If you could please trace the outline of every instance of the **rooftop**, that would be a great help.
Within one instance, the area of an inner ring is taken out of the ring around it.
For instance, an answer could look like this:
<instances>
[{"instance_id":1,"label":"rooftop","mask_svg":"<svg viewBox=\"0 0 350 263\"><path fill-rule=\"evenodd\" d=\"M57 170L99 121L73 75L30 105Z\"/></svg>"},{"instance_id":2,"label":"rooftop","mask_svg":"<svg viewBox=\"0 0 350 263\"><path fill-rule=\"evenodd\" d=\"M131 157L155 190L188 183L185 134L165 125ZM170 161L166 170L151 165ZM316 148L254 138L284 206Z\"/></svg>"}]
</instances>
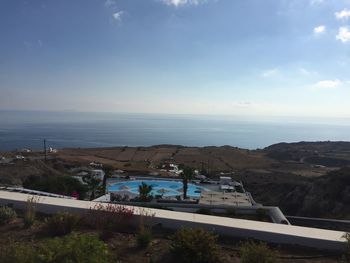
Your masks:
<instances>
[{"instance_id":1,"label":"rooftop","mask_svg":"<svg viewBox=\"0 0 350 263\"><path fill-rule=\"evenodd\" d=\"M201 196L199 202L200 204L213 205L228 205L233 206L231 205L240 206L252 206L252 203L249 196L245 193L231 192L228 193L224 192L202 191Z\"/></svg>"}]
</instances>

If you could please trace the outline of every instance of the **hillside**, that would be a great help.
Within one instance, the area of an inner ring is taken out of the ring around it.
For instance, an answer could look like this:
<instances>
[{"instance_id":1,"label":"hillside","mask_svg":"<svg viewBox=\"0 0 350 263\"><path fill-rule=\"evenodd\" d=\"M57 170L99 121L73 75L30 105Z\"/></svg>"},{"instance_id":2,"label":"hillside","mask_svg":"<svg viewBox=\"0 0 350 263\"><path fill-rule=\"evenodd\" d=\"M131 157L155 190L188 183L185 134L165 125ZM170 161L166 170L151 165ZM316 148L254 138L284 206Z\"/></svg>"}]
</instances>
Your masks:
<instances>
[{"instance_id":1,"label":"hillside","mask_svg":"<svg viewBox=\"0 0 350 263\"><path fill-rule=\"evenodd\" d=\"M296 188L292 191L288 193L282 201L284 203L291 206L298 207L296 214L299 215L317 217L328 217L346 219L350 219L350 167L346 167L339 170L330 172L328 175L322 177L316 178L312 181Z\"/></svg>"},{"instance_id":2,"label":"hillside","mask_svg":"<svg viewBox=\"0 0 350 263\"><path fill-rule=\"evenodd\" d=\"M251 192L255 200L265 205L278 205L287 215L294 215L341 218L350 218L349 199L350 190L349 183L350 171L346 167L350 161L350 142L301 142L289 144L285 143L273 145L258 151L252 151L229 146L215 147L187 147L175 145L160 145L149 147L128 147L69 149L60 150L58 154L51 156L55 159L45 162L37 158L30 161L18 161L12 165L0 165L0 184L10 184L21 185L25 179L32 176L66 175L71 167L89 164L92 160L111 165L116 169L121 169L130 174L146 175L150 172L159 172L158 165L164 162L170 162L190 166L213 178L219 177L222 172L228 173L235 179L243 182L246 189Z\"/></svg>"},{"instance_id":3,"label":"hillside","mask_svg":"<svg viewBox=\"0 0 350 263\"><path fill-rule=\"evenodd\" d=\"M350 142L333 142L327 141L325 142L309 142L287 143L281 143L269 146L264 149L264 151L268 157L281 161L290 161L303 162L314 165L320 165L330 167L337 167L341 166L350 165Z\"/></svg>"},{"instance_id":4,"label":"hillside","mask_svg":"<svg viewBox=\"0 0 350 263\"><path fill-rule=\"evenodd\" d=\"M171 161L177 163L191 166L199 170L209 169L211 173L237 171L247 169L260 169L269 168L275 161L266 157L264 153L256 152L229 146L215 147L192 147L165 145L147 147L124 147L102 148L76 149L64 149L58 153L57 157L64 160L69 161L83 162L87 163L93 160L103 163L111 164L125 170L142 171L148 171L165 161Z\"/></svg>"}]
</instances>

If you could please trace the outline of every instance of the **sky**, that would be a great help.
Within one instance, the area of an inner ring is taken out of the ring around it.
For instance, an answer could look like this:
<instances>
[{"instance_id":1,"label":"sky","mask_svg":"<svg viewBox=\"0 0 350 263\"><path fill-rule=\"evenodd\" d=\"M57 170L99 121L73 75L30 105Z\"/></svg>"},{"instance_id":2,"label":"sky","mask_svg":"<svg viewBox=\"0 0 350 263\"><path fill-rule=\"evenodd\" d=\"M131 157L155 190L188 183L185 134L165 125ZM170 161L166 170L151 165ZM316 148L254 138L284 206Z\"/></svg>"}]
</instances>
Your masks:
<instances>
[{"instance_id":1,"label":"sky","mask_svg":"<svg viewBox=\"0 0 350 263\"><path fill-rule=\"evenodd\" d=\"M0 110L31 110L152 113L259 116L350 117L350 0L59 0L0 0Z\"/></svg>"}]
</instances>

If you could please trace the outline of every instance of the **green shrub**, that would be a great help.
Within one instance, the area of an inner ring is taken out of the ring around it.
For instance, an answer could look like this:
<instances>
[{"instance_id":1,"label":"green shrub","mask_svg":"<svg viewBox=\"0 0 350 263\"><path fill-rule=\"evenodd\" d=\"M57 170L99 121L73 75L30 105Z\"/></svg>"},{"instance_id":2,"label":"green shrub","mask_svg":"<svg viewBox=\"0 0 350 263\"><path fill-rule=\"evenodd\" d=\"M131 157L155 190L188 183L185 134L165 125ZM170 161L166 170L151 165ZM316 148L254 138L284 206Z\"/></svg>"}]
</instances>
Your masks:
<instances>
[{"instance_id":1,"label":"green shrub","mask_svg":"<svg viewBox=\"0 0 350 263\"><path fill-rule=\"evenodd\" d=\"M26 188L35 190L48 192L58 194L71 196L77 194L80 199L84 199L88 190L87 186L84 185L76 179L70 176L59 176L49 175L51 176L43 177L31 176L26 180L24 181L23 186Z\"/></svg>"},{"instance_id":2,"label":"green shrub","mask_svg":"<svg viewBox=\"0 0 350 263\"><path fill-rule=\"evenodd\" d=\"M181 262L190 263L217 263L219 260L219 248L217 244L217 236L210 232L200 229L183 228L179 230L172 236L171 251L176 258Z\"/></svg>"},{"instance_id":3,"label":"green shrub","mask_svg":"<svg viewBox=\"0 0 350 263\"><path fill-rule=\"evenodd\" d=\"M17 215L15 211L11 208L6 206L0 206L0 225L4 225L16 219Z\"/></svg>"},{"instance_id":4,"label":"green shrub","mask_svg":"<svg viewBox=\"0 0 350 263\"><path fill-rule=\"evenodd\" d=\"M80 263L105 263L110 262L111 257L108 248L106 244L99 240L96 236L88 234L79 234L73 233L63 237L51 239L43 243L40 247L40 254L42 258L42 262L49 263L71 263L75 262Z\"/></svg>"},{"instance_id":5,"label":"green shrub","mask_svg":"<svg viewBox=\"0 0 350 263\"><path fill-rule=\"evenodd\" d=\"M5 245L1 246L0 247L0 262L3 263L36 263L40 262L39 259L37 251L31 244L27 244L10 241Z\"/></svg>"},{"instance_id":6,"label":"green shrub","mask_svg":"<svg viewBox=\"0 0 350 263\"><path fill-rule=\"evenodd\" d=\"M277 262L277 253L273 250L272 250L264 243L256 243L252 241L247 241L240 246L240 259L241 263L273 263Z\"/></svg>"},{"instance_id":7,"label":"green shrub","mask_svg":"<svg viewBox=\"0 0 350 263\"><path fill-rule=\"evenodd\" d=\"M106 263L111 262L111 256L106 244L99 240L96 236L88 234L83 234L79 235L74 233L63 237L58 237L44 241L36 247L29 243L16 243L10 242L8 245L0 247L0 262L3 263Z\"/></svg>"},{"instance_id":8,"label":"green shrub","mask_svg":"<svg viewBox=\"0 0 350 263\"><path fill-rule=\"evenodd\" d=\"M36 218L36 204L38 200L38 197L34 197L34 196L27 199L26 208L25 212L24 213L24 219L23 217L24 226L27 228L31 227L34 223Z\"/></svg>"},{"instance_id":9,"label":"green shrub","mask_svg":"<svg viewBox=\"0 0 350 263\"><path fill-rule=\"evenodd\" d=\"M80 217L76 215L66 212L60 212L46 219L45 220L45 225L44 227L48 234L52 235L53 236L61 236L66 235L72 232L77 225L80 219Z\"/></svg>"}]
</instances>

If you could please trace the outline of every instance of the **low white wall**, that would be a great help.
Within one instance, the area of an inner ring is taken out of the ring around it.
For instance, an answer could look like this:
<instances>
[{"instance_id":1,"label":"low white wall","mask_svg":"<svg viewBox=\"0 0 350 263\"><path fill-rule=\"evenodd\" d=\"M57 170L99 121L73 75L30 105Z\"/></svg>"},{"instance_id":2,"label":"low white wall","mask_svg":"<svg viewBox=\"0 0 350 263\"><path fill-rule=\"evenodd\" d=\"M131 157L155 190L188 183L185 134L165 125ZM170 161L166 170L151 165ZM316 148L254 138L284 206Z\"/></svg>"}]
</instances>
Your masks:
<instances>
[{"instance_id":1,"label":"low white wall","mask_svg":"<svg viewBox=\"0 0 350 263\"><path fill-rule=\"evenodd\" d=\"M229 218L171 211L128 206L135 210L134 224L139 223L138 218L140 214L144 214L143 211L147 211L147 214L152 214L152 217L147 218L147 222L154 224L161 224L163 227L171 229L178 229L182 227L199 227L210 230L222 235L246 239L247 238L252 238L272 243L283 244L296 245L325 250L344 250L346 247L344 232L326 230L269 223ZM96 204L95 202L63 199L48 197L39 197L37 205L37 211L50 214L56 213L60 211L68 211L83 214ZM0 191L0 205L11 205L16 208L20 209L24 209L28 198L33 196L25 194Z\"/></svg>"},{"instance_id":2,"label":"low white wall","mask_svg":"<svg viewBox=\"0 0 350 263\"><path fill-rule=\"evenodd\" d=\"M175 203L167 202L162 203L162 202L153 203L141 202L133 202L117 201L118 204L134 206L142 206L149 207L147 206L153 207L157 210L157 207L166 207L172 209L173 211L195 213L200 209L203 208L209 209L213 212L218 213L225 213L229 209L233 209L237 215L255 215L258 209L261 209L265 211L267 215L271 218L272 222L278 224L290 224L288 220L284 215L281 210L277 207L267 206L240 206L218 205L196 204ZM93 200L99 202L103 202L103 198Z\"/></svg>"}]
</instances>

